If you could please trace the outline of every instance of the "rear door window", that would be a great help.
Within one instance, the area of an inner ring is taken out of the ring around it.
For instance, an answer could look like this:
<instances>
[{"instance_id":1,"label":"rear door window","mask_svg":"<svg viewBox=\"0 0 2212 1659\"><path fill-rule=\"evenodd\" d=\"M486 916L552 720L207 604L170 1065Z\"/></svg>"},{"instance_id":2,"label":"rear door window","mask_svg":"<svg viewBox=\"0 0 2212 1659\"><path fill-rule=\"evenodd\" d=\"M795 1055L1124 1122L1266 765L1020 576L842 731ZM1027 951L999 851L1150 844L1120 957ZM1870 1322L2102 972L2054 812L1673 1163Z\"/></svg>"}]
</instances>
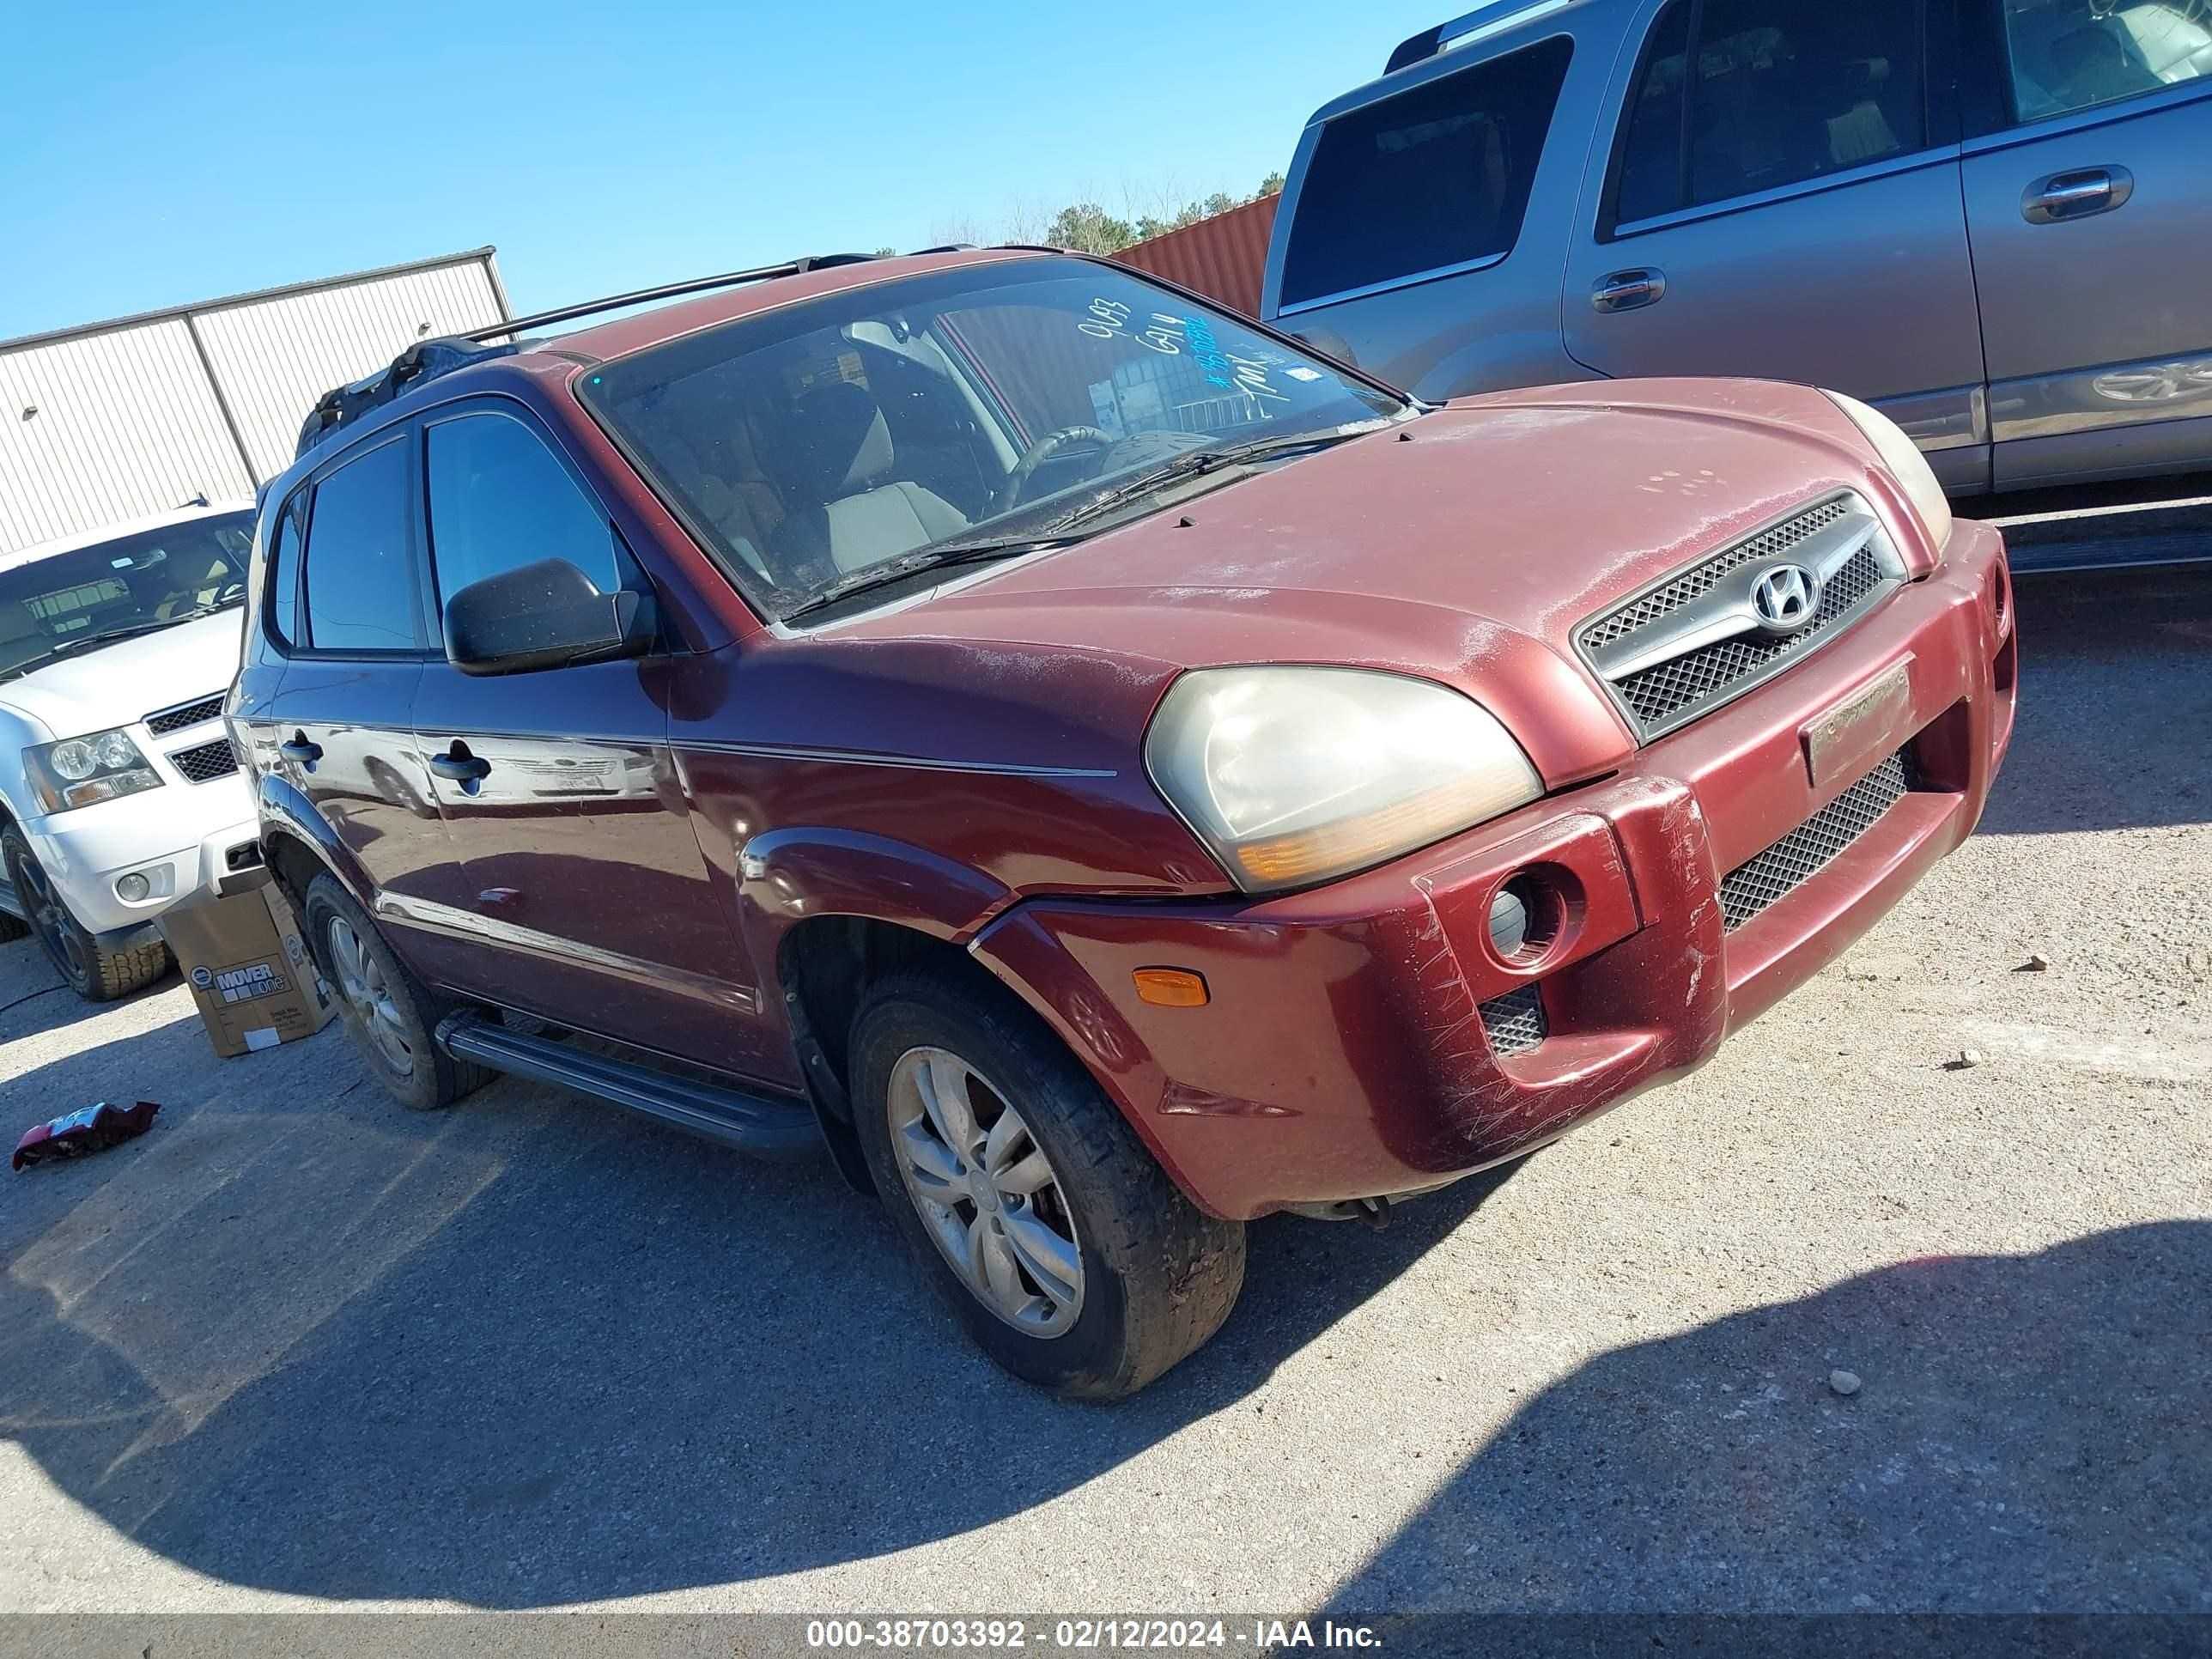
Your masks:
<instances>
[{"instance_id":1,"label":"rear door window","mask_svg":"<svg viewBox=\"0 0 2212 1659\"><path fill-rule=\"evenodd\" d=\"M313 651L347 654L415 652L422 648L415 576L409 550L408 455L406 443L394 439L325 475L314 488L305 552L304 587L307 643Z\"/></svg>"},{"instance_id":2,"label":"rear door window","mask_svg":"<svg viewBox=\"0 0 2212 1659\"><path fill-rule=\"evenodd\" d=\"M2013 100L2019 121L2025 123L2134 97L2212 75L2212 11L2200 0L2146 0L2142 3L2117 4L2109 0L2005 0L2004 27Z\"/></svg>"},{"instance_id":3,"label":"rear door window","mask_svg":"<svg viewBox=\"0 0 2212 1659\"><path fill-rule=\"evenodd\" d=\"M1564 35L1471 66L1334 118L1323 127L1306 170L1285 257L1279 304L1288 306L1440 270L1494 260L1510 252L1516 238L1573 47Z\"/></svg>"},{"instance_id":4,"label":"rear door window","mask_svg":"<svg viewBox=\"0 0 2212 1659\"><path fill-rule=\"evenodd\" d=\"M1656 19L1646 46L1616 166L1614 222L1623 222L1788 186L1927 148L1922 0L1705 0L1697 9L1697 40L1689 40L1692 0L1675 0Z\"/></svg>"},{"instance_id":5,"label":"rear door window","mask_svg":"<svg viewBox=\"0 0 2212 1659\"><path fill-rule=\"evenodd\" d=\"M580 568L601 593L611 593L620 587L611 527L605 517L537 434L516 419L498 413L477 412L436 422L427 428L427 459L431 551L441 605L473 583L551 557Z\"/></svg>"}]
</instances>

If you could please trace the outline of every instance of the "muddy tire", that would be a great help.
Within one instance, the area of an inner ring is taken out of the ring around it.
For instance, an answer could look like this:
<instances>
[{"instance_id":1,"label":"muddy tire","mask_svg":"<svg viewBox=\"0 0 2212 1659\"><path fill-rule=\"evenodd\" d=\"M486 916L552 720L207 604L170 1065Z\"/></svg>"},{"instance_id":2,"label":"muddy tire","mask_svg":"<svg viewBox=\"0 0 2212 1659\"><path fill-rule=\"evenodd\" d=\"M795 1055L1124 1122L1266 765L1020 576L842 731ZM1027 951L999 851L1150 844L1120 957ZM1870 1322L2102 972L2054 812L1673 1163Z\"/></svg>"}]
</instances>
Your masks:
<instances>
[{"instance_id":1,"label":"muddy tire","mask_svg":"<svg viewBox=\"0 0 2212 1659\"><path fill-rule=\"evenodd\" d=\"M1246 1257L1243 1226L1206 1216L1174 1185L1100 1087L1048 1028L999 988L919 973L889 976L867 993L854 1017L849 1052L856 1119L874 1182L915 1258L981 1348L1011 1373L1072 1399L1115 1400L1137 1391L1203 1345L1226 1319L1241 1289Z\"/></svg>"},{"instance_id":2,"label":"muddy tire","mask_svg":"<svg viewBox=\"0 0 2212 1659\"><path fill-rule=\"evenodd\" d=\"M25 930L35 935L48 957L70 987L87 1001L103 1002L121 999L156 982L167 973L172 961L167 946L160 939L118 950L105 948L78 922L19 832L11 827L0 838L0 854L15 892L31 917L28 927L8 916L18 931L1 937L20 937Z\"/></svg>"}]
</instances>

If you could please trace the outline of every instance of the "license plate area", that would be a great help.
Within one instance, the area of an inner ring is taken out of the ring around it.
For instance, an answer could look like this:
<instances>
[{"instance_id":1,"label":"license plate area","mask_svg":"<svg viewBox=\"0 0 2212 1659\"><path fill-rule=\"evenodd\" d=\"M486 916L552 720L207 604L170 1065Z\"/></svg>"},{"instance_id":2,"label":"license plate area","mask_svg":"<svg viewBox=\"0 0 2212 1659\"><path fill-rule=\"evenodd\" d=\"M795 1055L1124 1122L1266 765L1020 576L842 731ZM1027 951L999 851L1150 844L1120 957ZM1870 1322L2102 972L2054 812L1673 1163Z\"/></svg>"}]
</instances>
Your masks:
<instances>
[{"instance_id":1,"label":"license plate area","mask_svg":"<svg viewBox=\"0 0 2212 1659\"><path fill-rule=\"evenodd\" d=\"M1817 792L1856 777L1881 757L1896 750L1909 734L1912 704L1910 670L1912 659L1910 654L1800 730L1811 784Z\"/></svg>"}]
</instances>

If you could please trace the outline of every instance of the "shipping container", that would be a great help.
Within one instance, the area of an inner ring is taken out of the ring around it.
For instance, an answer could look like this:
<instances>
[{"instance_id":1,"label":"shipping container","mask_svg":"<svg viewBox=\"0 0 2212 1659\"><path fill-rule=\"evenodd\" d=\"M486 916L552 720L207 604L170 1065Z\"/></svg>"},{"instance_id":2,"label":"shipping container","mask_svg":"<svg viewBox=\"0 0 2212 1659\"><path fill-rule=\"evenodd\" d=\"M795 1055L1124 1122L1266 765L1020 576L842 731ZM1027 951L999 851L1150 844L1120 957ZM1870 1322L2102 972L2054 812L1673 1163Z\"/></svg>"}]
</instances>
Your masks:
<instances>
[{"instance_id":1,"label":"shipping container","mask_svg":"<svg viewBox=\"0 0 2212 1659\"><path fill-rule=\"evenodd\" d=\"M1272 228L1279 196L1270 194L1224 213L1126 248L1110 257L1116 260L1171 281L1248 316L1256 317Z\"/></svg>"}]
</instances>

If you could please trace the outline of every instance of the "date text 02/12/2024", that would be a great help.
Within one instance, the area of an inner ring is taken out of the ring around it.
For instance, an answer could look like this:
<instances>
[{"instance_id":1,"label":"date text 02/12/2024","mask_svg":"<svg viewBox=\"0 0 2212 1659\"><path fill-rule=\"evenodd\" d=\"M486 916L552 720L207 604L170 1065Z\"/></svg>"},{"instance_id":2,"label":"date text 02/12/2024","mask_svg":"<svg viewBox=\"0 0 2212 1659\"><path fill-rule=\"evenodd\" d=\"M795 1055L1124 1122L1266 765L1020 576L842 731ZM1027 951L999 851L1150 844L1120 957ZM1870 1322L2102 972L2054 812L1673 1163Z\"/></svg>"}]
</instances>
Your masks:
<instances>
[{"instance_id":1,"label":"date text 02/12/2024","mask_svg":"<svg viewBox=\"0 0 2212 1659\"><path fill-rule=\"evenodd\" d=\"M1222 1619L1122 1618L1061 1618L1049 1622L1015 1618L854 1619L810 1620L805 1635L809 1650L915 1650L1006 1651L1035 1648L1066 1651L1114 1650L1164 1650L1248 1648L1261 1651L1302 1649L1372 1650L1382 1647L1381 1636L1369 1626L1324 1620L1260 1619L1237 1622Z\"/></svg>"}]
</instances>

